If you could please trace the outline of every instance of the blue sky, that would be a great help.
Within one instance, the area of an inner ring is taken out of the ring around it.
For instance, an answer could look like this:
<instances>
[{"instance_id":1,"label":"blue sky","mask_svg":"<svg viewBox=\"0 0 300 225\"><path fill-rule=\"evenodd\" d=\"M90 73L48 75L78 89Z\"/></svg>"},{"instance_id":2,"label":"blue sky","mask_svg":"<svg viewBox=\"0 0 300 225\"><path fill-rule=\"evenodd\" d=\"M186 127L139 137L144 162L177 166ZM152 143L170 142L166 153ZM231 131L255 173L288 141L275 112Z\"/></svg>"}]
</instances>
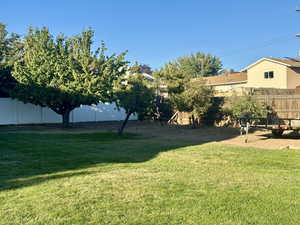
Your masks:
<instances>
[{"instance_id":1,"label":"blue sky","mask_svg":"<svg viewBox=\"0 0 300 225\"><path fill-rule=\"evenodd\" d=\"M105 0L47 0L32 0L20 1L2 1L1 6L0 21L6 24L9 31L25 34L29 25L38 26L46 26L55 34L62 32L68 36L76 34L89 27L95 29L95 39L96 43L104 40L110 52L119 53L128 49L128 60L147 64L154 68L158 68L164 64L181 56L199 51L216 55L220 57L225 68L238 70L262 57L297 57L297 53L300 48L300 40L295 37L295 33L300 33L300 13L294 12L298 4L300 9L300 1L294 0L253 0L249 1L233 0L220 1L213 0L209 1L203 0Z\"/></svg>"}]
</instances>

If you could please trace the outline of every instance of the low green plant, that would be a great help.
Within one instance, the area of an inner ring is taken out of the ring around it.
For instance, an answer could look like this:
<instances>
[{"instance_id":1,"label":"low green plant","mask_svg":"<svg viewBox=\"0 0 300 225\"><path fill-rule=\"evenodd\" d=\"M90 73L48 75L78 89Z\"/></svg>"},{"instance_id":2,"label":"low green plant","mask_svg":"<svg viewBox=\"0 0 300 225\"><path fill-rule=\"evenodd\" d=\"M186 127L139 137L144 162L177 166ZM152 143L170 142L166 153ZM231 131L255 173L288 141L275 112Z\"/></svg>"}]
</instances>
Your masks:
<instances>
[{"instance_id":1,"label":"low green plant","mask_svg":"<svg viewBox=\"0 0 300 225\"><path fill-rule=\"evenodd\" d=\"M209 87L205 85L204 86L204 82L199 83L190 82L186 87L185 91L179 94L175 94L171 95L170 99L172 104L173 104L175 109L181 112L187 112L191 113L192 121L194 127L195 125L195 119L198 119L203 117L207 113L209 108L212 104L213 90Z\"/></svg>"},{"instance_id":2,"label":"low green plant","mask_svg":"<svg viewBox=\"0 0 300 225\"><path fill-rule=\"evenodd\" d=\"M241 117L246 114L256 118L266 117L268 112L267 107L254 99L253 96L247 95L243 96L232 96L227 98L223 107L222 110L223 115L230 116L234 118L235 119L237 119Z\"/></svg>"}]
</instances>

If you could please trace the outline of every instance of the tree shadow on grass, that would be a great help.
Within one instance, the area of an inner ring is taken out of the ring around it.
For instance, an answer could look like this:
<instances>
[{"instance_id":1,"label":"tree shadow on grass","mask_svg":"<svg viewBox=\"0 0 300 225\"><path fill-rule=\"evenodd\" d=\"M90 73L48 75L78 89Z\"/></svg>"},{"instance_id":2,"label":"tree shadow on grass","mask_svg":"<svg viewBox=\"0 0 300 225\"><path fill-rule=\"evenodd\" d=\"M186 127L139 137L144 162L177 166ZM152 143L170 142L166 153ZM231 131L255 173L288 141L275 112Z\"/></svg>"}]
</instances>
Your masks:
<instances>
[{"instance_id":1,"label":"tree shadow on grass","mask_svg":"<svg viewBox=\"0 0 300 225\"><path fill-rule=\"evenodd\" d=\"M3 190L10 190L19 188L24 187L35 185L52 180L65 178L69 178L78 176L94 174L91 172L85 171L87 172L76 172L59 174L49 175L38 176L33 178L22 178L7 180L5 184L4 185L0 185L0 191Z\"/></svg>"},{"instance_id":2,"label":"tree shadow on grass","mask_svg":"<svg viewBox=\"0 0 300 225\"><path fill-rule=\"evenodd\" d=\"M141 163L152 159L162 152L174 150L184 147L225 140L234 137L239 134L236 130L225 129L226 133L222 135L216 134L223 131L210 128L205 129L213 129L208 132L196 130L178 128L169 130L162 135L156 134L150 135L132 134L128 133L121 137L113 133L67 133L63 134L43 133L11 133L1 134L0 139L0 191L20 188L35 185L46 181L88 174L90 172L77 172L71 170L78 170L88 168L95 166L110 166L113 164L120 164Z\"/></svg>"}]
</instances>

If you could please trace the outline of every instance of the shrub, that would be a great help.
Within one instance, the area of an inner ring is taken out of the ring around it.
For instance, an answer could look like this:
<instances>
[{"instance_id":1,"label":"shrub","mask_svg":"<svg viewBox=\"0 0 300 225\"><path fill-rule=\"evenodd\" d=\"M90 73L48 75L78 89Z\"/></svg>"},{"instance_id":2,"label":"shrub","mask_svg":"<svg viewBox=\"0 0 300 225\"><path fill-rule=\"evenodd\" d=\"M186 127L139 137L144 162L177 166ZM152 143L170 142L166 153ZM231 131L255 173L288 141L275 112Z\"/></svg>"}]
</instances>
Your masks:
<instances>
[{"instance_id":1,"label":"shrub","mask_svg":"<svg viewBox=\"0 0 300 225\"><path fill-rule=\"evenodd\" d=\"M205 85L204 86L204 82L198 83L190 82L190 83L186 85L186 90L179 94L175 94L171 95L170 100L174 107L174 108L180 112L187 112L191 114L192 123L194 128L196 124L194 120L199 120L204 117L207 113L212 104L213 90L209 87Z\"/></svg>"},{"instance_id":2,"label":"shrub","mask_svg":"<svg viewBox=\"0 0 300 225\"><path fill-rule=\"evenodd\" d=\"M226 125L234 125L240 117L244 117L246 114L248 117L257 118L264 118L268 115L268 111L267 107L254 99L253 96L247 95L245 96L232 96L225 99L225 102L222 108L221 113L220 120L226 120L226 123L222 122L223 126Z\"/></svg>"}]
</instances>

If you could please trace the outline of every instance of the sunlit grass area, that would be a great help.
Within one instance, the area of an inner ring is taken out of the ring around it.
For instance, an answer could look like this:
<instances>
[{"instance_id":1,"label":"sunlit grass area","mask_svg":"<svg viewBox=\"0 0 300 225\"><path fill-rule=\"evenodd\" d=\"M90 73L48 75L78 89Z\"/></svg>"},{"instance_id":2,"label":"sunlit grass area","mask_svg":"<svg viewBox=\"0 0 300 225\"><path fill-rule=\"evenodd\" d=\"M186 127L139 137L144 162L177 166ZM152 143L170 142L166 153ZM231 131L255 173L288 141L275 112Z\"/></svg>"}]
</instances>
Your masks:
<instances>
[{"instance_id":1,"label":"sunlit grass area","mask_svg":"<svg viewBox=\"0 0 300 225\"><path fill-rule=\"evenodd\" d=\"M66 224L147 224L151 225L170 224L207 224L211 225L222 224L230 225L247 224L290 224L299 224L300 218L300 152L296 150L271 150L236 147L200 142L186 138L164 135L155 136L130 134L120 137L112 133L4 133L0 134L0 224L6 225L45 224L49 225Z\"/></svg>"}]
</instances>

